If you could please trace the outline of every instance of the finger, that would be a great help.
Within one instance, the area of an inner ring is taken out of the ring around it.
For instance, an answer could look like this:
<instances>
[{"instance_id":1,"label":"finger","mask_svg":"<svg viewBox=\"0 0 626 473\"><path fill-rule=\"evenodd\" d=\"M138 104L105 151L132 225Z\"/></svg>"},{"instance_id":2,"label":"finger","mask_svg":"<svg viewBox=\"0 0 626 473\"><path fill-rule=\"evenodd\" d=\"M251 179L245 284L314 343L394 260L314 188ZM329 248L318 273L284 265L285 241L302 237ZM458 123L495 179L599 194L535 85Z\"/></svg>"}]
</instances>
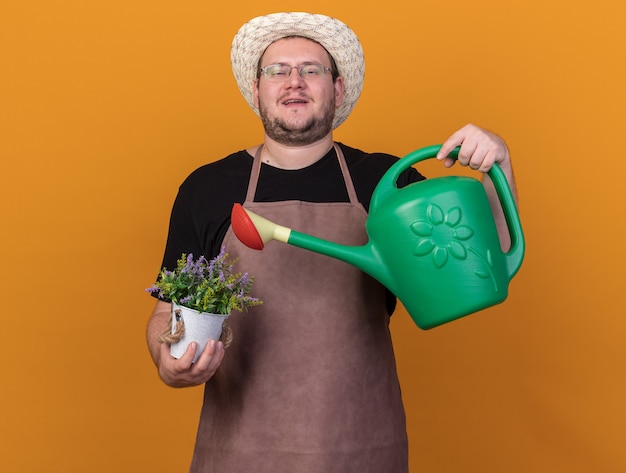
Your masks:
<instances>
[{"instance_id":1,"label":"finger","mask_svg":"<svg viewBox=\"0 0 626 473\"><path fill-rule=\"evenodd\" d=\"M192 363L197 350L198 346L197 342L193 341L188 346L184 353L178 361L179 361L178 365L181 370L188 370Z\"/></svg>"},{"instance_id":2,"label":"finger","mask_svg":"<svg viewBox=\"0 0 626 473\"><path fill-rule=\"evenodd\" d=\"M474 140L465 140L461 146L460 150L458 154L458 160L459 164L463 166L467 166L471 163L475 156L478 150L478 143ZM480 159L478 155L475 159Z\"/></svg>"},{"instance_id":3,"label":"finger","mask_svg":"<svg viewBox=\"0 0 626 473\"><path fill-rule=\"evenodd\" d=\"M445 158L458 146L462 144L464 140L464 136L461 129L451 135L442 145L436 156L436 159L441 160Z\"/></svg>"},{"instance_id":4,"label":"finger","mask_svg":"<svg viewBox=\"0 0 626 473\"><path fill-rule=\"evenodd\" d=\"M476 142L476 146L473 151L469 157L468 161L468 165L471 169L476 170L480 168L488 153L489 148Z\"/></svg>"},{"instance_id":5,"label":"finger","mask_svg":"<svg viewBox=\"0 0 626 473\"><path fill-rule=\"evenodd\" d=\"M213 359L217 356L220 362L223 355L218 354L221 345L221 351L223 351L223 345L215 340L209 340L205 348L200 356L196 362L196 366L195 366L198 371L205 372L211 368Z\"/></svg>"},{"instance_id":6,"label":"finger","mask_svg":"<svg viewBox=\"0 0 626 473\"><path fill-rule=\"evenodd\" d=\"M450 168L451 167L456 163L456 159L454 158L447 157L444 161L444 165L446 168Z\"/></svg>"},{"instance_id":7,"label":"finger","mask_svg":"<svg viewBox=\"0 0 626 473\"><path fill-rule=\"evenodd\" d=\"M477 170L481 172L486 173L491 169L497 158L497 151L492 149L487 152L483 160L480 164Z\"/></svg>"}]
</instances>

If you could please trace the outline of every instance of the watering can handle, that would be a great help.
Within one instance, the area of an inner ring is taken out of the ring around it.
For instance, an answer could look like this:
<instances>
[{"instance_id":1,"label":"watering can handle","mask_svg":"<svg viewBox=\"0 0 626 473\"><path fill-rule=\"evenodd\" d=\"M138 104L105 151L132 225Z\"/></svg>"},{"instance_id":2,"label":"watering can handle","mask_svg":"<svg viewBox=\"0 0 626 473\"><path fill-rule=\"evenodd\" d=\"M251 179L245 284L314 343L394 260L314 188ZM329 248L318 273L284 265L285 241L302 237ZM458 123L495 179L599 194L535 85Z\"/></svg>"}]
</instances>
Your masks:
<instances>
[{"instance_id":1,"label":"watering can handle","mask_svg":"<svg viewBox=\"0 0 626 473\"><path fill-rule=\"evenodd\" d=\"M392 166L386 172L381 179L372 198L372 207L375 202L375 197L377 197L382 201L387 197L387 193L393 192L397 188L396 184L400 174L413 165L424 160L436 157L437 153L441 149L441 145L434 145L419 149L410 153L399 160ZM457 159L460 148L456 146L450 153L448 157Z\"/></svg>"},{"instance_id":2,"label":"watering can handle","mask_svg":"<svg viewBox=\"0 0 626 473\"><path fill-rule=\"evenodd\" d=\"M525 243L516 205L506 177L498 164L494 163L488 173L494 185L504 213L511 240L511 246L506 255L509 278L513 277L519 269L523 260ZM383 175L372 196L370 207L373 211L379 202L383 202L389 194L397 190L397 181L401 173L418 162L435 157L442 145L433 145L412 152L399 160ZM447 157L457 158L461 147L456 147Z\"/></svg>"}]
</instances>

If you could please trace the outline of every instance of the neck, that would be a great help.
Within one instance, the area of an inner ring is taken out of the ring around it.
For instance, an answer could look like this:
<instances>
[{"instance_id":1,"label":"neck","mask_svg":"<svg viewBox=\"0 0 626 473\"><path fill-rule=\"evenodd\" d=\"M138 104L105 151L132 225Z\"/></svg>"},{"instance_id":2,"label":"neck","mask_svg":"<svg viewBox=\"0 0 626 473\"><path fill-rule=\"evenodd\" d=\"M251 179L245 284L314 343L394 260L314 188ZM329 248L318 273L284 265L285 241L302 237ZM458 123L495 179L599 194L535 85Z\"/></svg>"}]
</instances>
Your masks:
<instances>
[{"instance_id":1,"label":"neck","mask_svg":"<svg viewBox=\"0 0 626 473\"><path fill-rule=\"evenodd\" d=\"M333 140L332 135L330 132L325 138L310 144L298 146L290 146L279 143L273 140L266 135L265 138L261 158L263 163L282 169L292 170L305 168L313 164L323 157L333 146ZM249 153L254 156L259 146L248 149Z\"/></svg>"}]
</instances>

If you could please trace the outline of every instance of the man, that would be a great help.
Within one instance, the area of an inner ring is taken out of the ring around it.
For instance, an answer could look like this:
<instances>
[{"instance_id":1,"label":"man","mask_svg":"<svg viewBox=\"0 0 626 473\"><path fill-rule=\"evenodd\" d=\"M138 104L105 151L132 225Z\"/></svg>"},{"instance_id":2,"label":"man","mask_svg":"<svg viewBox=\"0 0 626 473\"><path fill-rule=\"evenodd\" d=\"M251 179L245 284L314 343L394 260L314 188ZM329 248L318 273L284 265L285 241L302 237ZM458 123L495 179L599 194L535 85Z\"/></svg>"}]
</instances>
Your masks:
<instances>
[{"instance_id":1,"label":"man","mask_svg":"<svg viewBox=\"0 0 626 473\"><path fill-rule=\"evenodd\" d=\"M178 360L170 356L168 346L157 342L170 317L170 303L158 300L147 330L148 346L163 382L179 388L207 383L191 472L357 473L407 472L408 454L405 420L388 324L396 300L376 281L344 262L272 241L260 253L246 248L237 240L229 227L230 210L234 201L279 224L343 244L360 245L367 241L364 225L371 195L380 177L398 158L382 154L371 155L333 141L332 131L346 119L360 95L364 71L363 53L356 35L342 22L325 16L302 13L282 13L255 18L242 27L234 38L231 56L233 70L242 94L261 118L265 130L264 143L195 170L182 185L174 205L163 265L172 268L182 252L213 258L223 244L231 256L239 259L239 268L256 277L253 292L265 304L230 317L234 340L226 352L221 342L211 341L194 365L195 344ZM450 167L449 152L460 144L459 163L485 172L498 161L513 186L512 170L507 147L499 137L470 124L452 135L443 145L439 157ZM397 185L405 185L424 178L412 168L403 173ZM487 183L491 201L498 201Z\"/></svg>"}]
</instances>

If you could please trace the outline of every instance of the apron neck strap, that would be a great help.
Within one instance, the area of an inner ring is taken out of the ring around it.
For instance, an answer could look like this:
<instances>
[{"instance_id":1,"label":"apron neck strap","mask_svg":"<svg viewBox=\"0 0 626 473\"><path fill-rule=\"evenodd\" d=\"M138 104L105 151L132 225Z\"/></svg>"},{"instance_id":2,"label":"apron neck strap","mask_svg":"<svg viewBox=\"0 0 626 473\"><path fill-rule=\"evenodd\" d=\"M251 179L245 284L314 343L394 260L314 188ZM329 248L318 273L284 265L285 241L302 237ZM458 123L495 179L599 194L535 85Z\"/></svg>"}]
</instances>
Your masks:
<instances>
[{"instance_id":1,"label":"apron neck strap","mask_svg":"<svg viewBox=\"0 0 626 473\"><path fill-rule=\"evenodd\" d=\"M358 204L358 199L344 155L340 147L334 142L334 147L347 191L350 203L354 204ZM258 148L255 154L249 181L246 198L246 202L253 202L255 196L261 169L261 156L263 145L262 143Z\"/></svg>"}]
</instances>

